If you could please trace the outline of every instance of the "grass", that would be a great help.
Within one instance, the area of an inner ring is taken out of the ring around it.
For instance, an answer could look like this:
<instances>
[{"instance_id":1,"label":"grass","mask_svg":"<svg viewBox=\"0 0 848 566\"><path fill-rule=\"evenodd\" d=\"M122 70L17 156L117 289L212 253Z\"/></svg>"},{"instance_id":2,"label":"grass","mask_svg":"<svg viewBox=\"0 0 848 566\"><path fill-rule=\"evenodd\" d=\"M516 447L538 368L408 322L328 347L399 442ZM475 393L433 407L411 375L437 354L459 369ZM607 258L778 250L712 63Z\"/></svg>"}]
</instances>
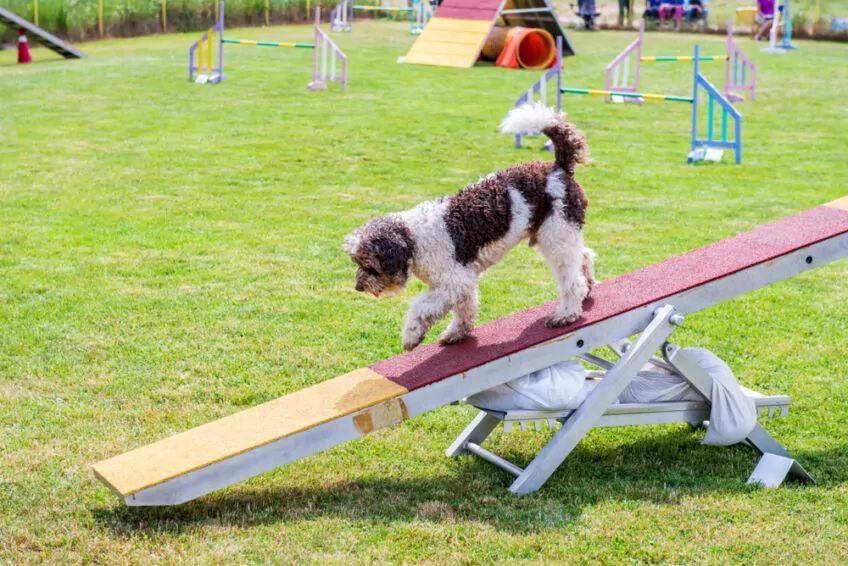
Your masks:
<instances>
[{"instance_id":1,"label":"grass","mask_svg":"<svg viewBox=\"0 0 848 566\"><path fill-rule=\"evenodd\" d=\"M506 494L507 474L468 458L447 459L442 451L474 414L468 407L448 407L176 508L127 509L91 475L91 463L400 352L398 327L415 284L402 298L377 302L352 291L353 269L339 247L343 235L372 216L453 191L493 169L541 156L539 139L520 152L496 132L497 121L538 74L485 67L462 70L395 65L410 43L405 24L373 23L336 38L351 57L350 93L308 93L308 52L227 47L229 80L215 87L189 84L183 66L189 34L84 44L87 60L65 62L38 48L35 65L15 66L12 52L0 53L0 82L7 85L0 115L0 279L0 562L532 562L843 563L848 559L848 407L844 402L848 376L846 262L837 263L689 317L676 342L711 348L729 362L743 384L795 399L790 416L765 423L819 481L815 486L762 490L744 484L757 458L748 448L705 448L684 426L642 427L593 432L541 492L519 499ZM599 275L605 279L844 195L848 180L844 162L847 72L842 45L799 41L801 50L779 57L760 53L759 46L740 40L760 68L758 101L744 103L745 162L686 166L688 115L684 105L606 105L598 99L567 98L567 110L588 136L594 160L578 173L592 200L586 238L599 254ZM536 252L520 246L482 281L482 320L487 321L550 299L556 289ZM604 64L630 39L621 33L572 34L580 56L566 61L567 85L599 87ZM547 433L495 434L491 449L524 465L546 440ZM656 65L643 74L646 91L689 93L689 67ZM694 35L650 34L647 53L688 52ZM230 37L308 39L308 26L232 31ZM721 37L698 37L707 52L721 51ZM718 83L722 69L707 68Z\"/></svg>"}]
</instances>

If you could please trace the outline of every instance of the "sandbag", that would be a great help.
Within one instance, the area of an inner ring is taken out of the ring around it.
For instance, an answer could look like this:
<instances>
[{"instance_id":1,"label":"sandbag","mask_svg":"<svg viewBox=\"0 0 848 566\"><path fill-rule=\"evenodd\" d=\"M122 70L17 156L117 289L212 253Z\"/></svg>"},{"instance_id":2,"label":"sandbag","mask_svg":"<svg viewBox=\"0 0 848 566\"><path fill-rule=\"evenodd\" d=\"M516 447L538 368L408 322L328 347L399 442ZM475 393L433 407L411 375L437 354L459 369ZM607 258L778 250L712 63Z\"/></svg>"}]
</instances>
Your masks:
<instances>
[{"instance_id":1,"label":"sandbag","mask_svg":"<svg viewBox=\"0 0 848 566\"><path fill-rule=\"evenodd\" d=\"M559 363L516 379L510 382L468 397L466 402L477 407L497 411L524 410L541 410L554 411L574 409L581 404L596 383L586 381L586 371L579 362L568 361Z\"/></svg>"},{"instance_id":2,"label":"sandbag","mask_svg":"<svg viewBox=\"0 0 848 566\"><path fill-rule=\"evenodd\" d=\"M586 379L586 371L579 362L569 361L556 364L470 397L465 401L479 408L504 412L518 410L562 411L576 409L586 398L599 381ZM703 443L709 445L730 445L743 441L757 425L756 403L744 393L728 365L715 354L703 348L688 348L683 351L713 378L710 421ZM648 364L642 369L652 374L635 376L618 398L618 403L649 403L704 400L702 396L683 378L663 368Z\"/></svg>"}]
</instances>

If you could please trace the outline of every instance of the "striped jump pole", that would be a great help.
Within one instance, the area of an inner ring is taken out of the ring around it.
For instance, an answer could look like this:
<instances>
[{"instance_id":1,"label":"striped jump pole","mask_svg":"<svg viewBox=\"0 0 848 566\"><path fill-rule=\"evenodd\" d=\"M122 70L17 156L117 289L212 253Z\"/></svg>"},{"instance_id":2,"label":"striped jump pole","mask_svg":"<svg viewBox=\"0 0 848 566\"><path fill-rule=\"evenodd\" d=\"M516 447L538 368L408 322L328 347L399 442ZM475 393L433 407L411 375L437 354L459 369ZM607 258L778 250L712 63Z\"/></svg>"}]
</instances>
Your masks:
<instances>
[{"instance_id":1,"label":"striped jump pole","mask_svg":"<svg viewBox=\"0 0 848 566\"><path fill-rule=\"evenodd\" d=\"M643 62L692 62L695 58L692 56L644 56L639 59ZM723 61L727 61L727 55L703 55L698 58L698 62Z\"/></svg>"},{"instance_id":2,"label":"striped jump pole","mask_svg":"<svg viewBox=\"0 0 848 566\"><path fill-rule=\"evenodd\" d=\"M300 42L268 41L254 40L230 39L223 39L222 43L227 44L250 45L262 47L293 48L297 48L314 49L314 43Z\"/></svg>"},{"instance_id":3,"label":"striped jump pole","mask_svg":"<svg viewBox=\"0 0 848 566\"><path fill-rule=\"evenodd\" d=\"M679 102L693 103L692 97L686 96L647 93L598 89L562 88L563 94L593 95L609 97L636 98L647 100Z\"/></svg>"}]
</instances>

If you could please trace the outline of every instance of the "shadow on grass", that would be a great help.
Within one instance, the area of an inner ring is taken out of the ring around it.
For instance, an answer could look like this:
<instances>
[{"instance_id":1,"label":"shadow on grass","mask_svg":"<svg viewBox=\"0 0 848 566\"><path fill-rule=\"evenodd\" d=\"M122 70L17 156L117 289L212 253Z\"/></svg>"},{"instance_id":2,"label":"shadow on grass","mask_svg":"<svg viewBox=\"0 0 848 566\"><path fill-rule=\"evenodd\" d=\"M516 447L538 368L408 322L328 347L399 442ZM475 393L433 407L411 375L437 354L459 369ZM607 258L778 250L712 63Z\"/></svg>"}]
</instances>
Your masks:
<instances>
[{"instance_id":1,"label":"shadow on grass","mask_svg":"<svg viewBox=\"0 0 848 566\"><path fill-rule=\"evenodd\" d=\"M134 536L165 531L178 531L208 524L248 527L254 525L315 520L324 517L374 524L409 523L415 521L450 523L481 522L507 532L528 533L566 526L578 520L587 508L609 501L643 501L661 505L675 505L682 499L706 493L743 495L758 489L745 483L759 456L745 445L723 448L700 446L699 437L682 428L614 448L600 449L579 447L540 491L524 497L513 496L507 489L513 477L471 456L450 460L451 471L423 477L412 472L406 478L388 477L366 478L300 487L274 487L274 481L249 481L179 506L155 508L130 508L119 505L93 510L94 519L120 536ZM848 444L825 452L798 452L799 460L826 485L848 482ZM533 456L527 452L513 453L508 450L502 455L523 465ZM790 481L782 489L803 489L803 485Z\"/></svg>"}]
</instances>

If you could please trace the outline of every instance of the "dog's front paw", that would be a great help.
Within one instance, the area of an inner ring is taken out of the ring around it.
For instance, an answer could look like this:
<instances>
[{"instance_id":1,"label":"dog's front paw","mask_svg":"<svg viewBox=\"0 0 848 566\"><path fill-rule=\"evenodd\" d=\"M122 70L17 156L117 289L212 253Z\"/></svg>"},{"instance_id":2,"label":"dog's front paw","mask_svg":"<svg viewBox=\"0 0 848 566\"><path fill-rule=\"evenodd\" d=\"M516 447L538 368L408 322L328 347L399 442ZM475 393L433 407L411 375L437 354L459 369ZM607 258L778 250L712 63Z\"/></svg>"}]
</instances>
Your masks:
<instances>
[{"instance_id":1,"label":"dog's front paw","mask_svg":"<svg viewBox=\"0 0 848 566\"><path fill-rule=\"evenodd\" d=\"M464 340L467 336L467 332L461 329L447 328L439 337L439 343L444 345L448 345L455 344Z\"/></svg>"},{"instance_id":2,"label":"dog's front paw","mask_svg":"<svg viewBox=\"0 0 848 566\"><path fill-rule=\"evenodd\" d=\"M420 345L424 338L424 333L419 331L415 332L406 329L402 337L402 344L403 350L408 352L414 349L419 345Z\"/></svg>"},{"instance_id":3,"label":"dog's front paw","mask_svg":"<svg viewBox=\"0 0 848 566\"><path fill-rule=\"evenodd\" d=\"M582 313L578 312L568 312L564 313L556 312L549 317L546 322L546 326L549 328L554 328L565 327L579 319Z\"/></svg>"}]
</instances>

